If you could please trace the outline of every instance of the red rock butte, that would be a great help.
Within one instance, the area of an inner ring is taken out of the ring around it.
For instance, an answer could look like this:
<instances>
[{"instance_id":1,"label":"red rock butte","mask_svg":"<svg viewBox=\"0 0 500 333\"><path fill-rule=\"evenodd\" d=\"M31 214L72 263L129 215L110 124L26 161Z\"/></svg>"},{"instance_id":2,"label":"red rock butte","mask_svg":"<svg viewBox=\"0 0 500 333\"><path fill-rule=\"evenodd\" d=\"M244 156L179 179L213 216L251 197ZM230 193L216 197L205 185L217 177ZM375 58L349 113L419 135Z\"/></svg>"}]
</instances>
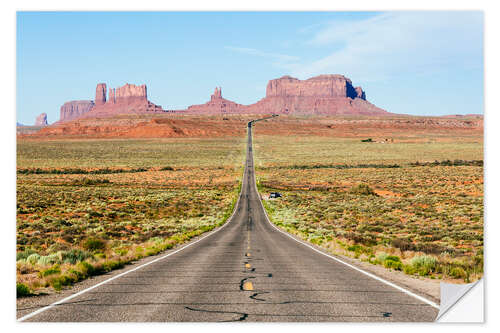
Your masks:
<instances>
[{"instance_id":1,"label":"red rock butte","mask_svg":"<svg viewBox=\"0 0 500 333\"><path fill-rule=\"evenodd\" d=\"M382 115L390 113L366 101L366 95L362 88L353 86L351 80L341 75L320 75L306 80L301 80L288 76L284 76L278 79L270 80L267 86L265 97L256 103L249 105L242 105L226 99L222 98L221 89L217 88L207 103L188 107L186 112L200 114L235 113L246 113L250 114L261 113L290 114L344 115Z\"/></svg>"},{"instance_id":2,"label":"red rock butte","mask_svg":"<svg viewBox=\"0 0 500 333\"><path fill-rule=\"evenodd\" d=\"M196 105L189 106L187 110L185 110L189 113L202 114L209 114L232 113L246 113L246 106L234 102L226 99L222 97L222 92L220 87L218 88L216 87L214 92L211 96L211 100L204 104Z\"/></svg>"},{"instance_id":3,"label":"red rock butte","mask_svg":"<svg viewBox=\"0 0 500 333\"><path fill-rule=\"evenodd\" d=\"M133 84L128 83L121 87L115 88L109 88L109 96L107 96L107 85L104 83L98 83L96 89L95 101L88 100L74 101L67 102L61 106L60 117L61 122L72 120L79 118L89 118L107 116L111 116L121 114L139 114L146 113L165 112L160 106L150 102L147 98L147 89L146 85L142 85L138 86Z\"/></svg>"},{"instance_id":4,"label":"red rock butte","mask_svg":"<svg viewBox=\"0 0 500 333\"><path fill-rule=\"evenodd\" d=\"M91 110L95 105L93 101L89 100L77 100L75 101L70 101L63 104L60 109L60 121L69 121L80 117Z\"/></svg>"},{"instance_id":5,"label":"red rock butte","mask_svg":"<svg viewBox=\"0 0 500 333\"><path fill-rule=\"evenodd\" d=\"M318 75L303 81L289 76L271 80L267 83L266 96L256 103L249 105L242 105L222 97L222 90L217 86L209 101L203 104L189 106L186 110L172 110L173 112L206 115L221 114L294 114L330 115L386 115L390 113L368 102L364 90L360 87L354 87L350 79L338 74ZM125 84L124 86L116 88L109 88L109 95L106 83L98 83L96 89L95 100L73 101L65 103L61 108L60 121L66 121L80 118L107 117L119 114L135 114L165 112L160 106L150 102L147 98L147 90L146 85Z\"/></svg>"}]
</instances>

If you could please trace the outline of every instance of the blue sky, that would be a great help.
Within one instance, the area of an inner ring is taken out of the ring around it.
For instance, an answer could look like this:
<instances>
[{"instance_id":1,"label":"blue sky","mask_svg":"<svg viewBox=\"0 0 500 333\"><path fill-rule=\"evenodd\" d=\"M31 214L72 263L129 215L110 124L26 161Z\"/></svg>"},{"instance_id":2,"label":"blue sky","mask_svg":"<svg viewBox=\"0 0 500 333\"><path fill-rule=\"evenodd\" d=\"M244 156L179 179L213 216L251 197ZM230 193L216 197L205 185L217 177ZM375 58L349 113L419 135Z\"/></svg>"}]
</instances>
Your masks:
<instances>
[{"instance_id":1,"label":"blue sky","mask_svg":"<svg viewBox=\"0 0 500 333\"><path fill-rule=\"evenodd\" d=\"M46 112L50 123L59 119L59 107L68 100L93 99L97 82L105 82L112 88L128 83L147 84L149 99L167 109L177 109L206 102L216 86L221 86L224 97L242 104L254 103L264 96L268 80L288 75L304 79L321 74L343 74L365 89L369 101L391 112L424 115L483 113L483 13L478 11L404 12L210 12L206 13L192 12L117 12L18 12L17 21L17 122L31 125L38 114Z\"/></svg>"}]
</instances>

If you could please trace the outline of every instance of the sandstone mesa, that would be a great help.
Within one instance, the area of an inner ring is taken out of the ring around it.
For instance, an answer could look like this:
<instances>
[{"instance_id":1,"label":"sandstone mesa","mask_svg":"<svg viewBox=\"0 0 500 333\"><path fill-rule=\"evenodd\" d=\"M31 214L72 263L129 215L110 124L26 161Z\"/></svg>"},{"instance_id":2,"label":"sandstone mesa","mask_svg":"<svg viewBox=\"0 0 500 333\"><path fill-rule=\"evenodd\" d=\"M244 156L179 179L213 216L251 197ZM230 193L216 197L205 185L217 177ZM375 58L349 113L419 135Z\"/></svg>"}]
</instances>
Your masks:
<instances>
[{"instance_id":1,"label":"sandstone mesa","mask_svg":"<svg viewBox=\"0 0 500 333\"><path fill-rule=\"evenodd\" d=\"M184 110L176 110L172 112L195 114L260 114L265 113L288 114L337 115L385 115L390 113L372 104L366 100L366 94L361 87L354 87L351 80L342 75L334 74L328 74L301 80L288 76L270 80L266 89L266 96L254 104L244 105L222 98L222 87L217 87L207 103L196 105L192 105ZM96 87L95 100L73 101L67 102L61 107L60 122L82 118L87 118L105 116L112 116L118 114L133 114L166 112L162 107L151 102L147 98L147 85L126 84L121 87L108 89L106 83L99 83Z\"/></svg>"},{"instance_id":2,"label":"sandstone mesa","mask_svg":"<svg viewBox=\"0 0 500 333\"><path fill-rule=\"evenodd\" d=\"M277 79L270 80L266 89L266 96L256 103L249 105L242 105L223 98L221 93L221 89L217 88L208 103L189 106L186 112L199 114L240 113L257 114L261 113L294 114L333 115L382 115L390 113L366 101L366 95L362 88L353 86L351 80L341 75L320 75L306 80L300 80L287 75Z\"/></svg>"},{"instance_id":3,"label":"sandstone mesa","mask_svg":"<svg viewBox=\"0 0 500 333\"><path fill-rule=\"evenodd\" d=\"M95 100L89 100L70 101L63 104L60 110L60 122L68 121L83 118L88 118L106 116L111 116L119 114L137 114L155 112L165 112L160 106L150 102L147 98L147 90L146 85L142 85L138 86L133 84L126 83L124 86L116 88L109 88L109 96L107 93L107 87L106 83L99 83L96 87Z\"/></svg>"}]
</instances>

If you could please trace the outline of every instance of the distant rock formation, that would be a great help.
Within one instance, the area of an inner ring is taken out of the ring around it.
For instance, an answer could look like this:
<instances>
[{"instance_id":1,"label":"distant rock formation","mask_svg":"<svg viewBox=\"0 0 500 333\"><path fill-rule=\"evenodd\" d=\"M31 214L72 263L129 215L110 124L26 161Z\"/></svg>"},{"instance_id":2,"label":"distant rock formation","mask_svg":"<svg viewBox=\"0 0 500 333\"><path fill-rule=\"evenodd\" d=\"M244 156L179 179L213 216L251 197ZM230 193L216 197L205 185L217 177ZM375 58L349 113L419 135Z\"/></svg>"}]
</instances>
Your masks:
<instances>
[{"instance_id":1,"label":"distant rock formation","mask_svg":"<svg viewBox=\"0 0 500 333\"><path fill-rule=\"evenodd\" d=\"M303 81L289 76L284 76L278 79L270 80L267 86L266 93L266 97L274 97L278 96L293 97L297 96L304 97L348 97L353 98L357 97L357 93L350 80L341 75L321 75Z\"/></svg>"},{"instance_id":2,"label":"distant rock formation","mask_svg":"<svg viewBox=\"0 0 500 333\"><path fill-rule=\"evenodd\" d=\"M97 88L99 91L99 98L106 101L105 103L98 105L96 104L90 111L82 116L82 118L103 117L107 117L119 114L136 114L156 112L165 112L162 107L151 102L147 98L147 88L145 84L141 85L138 85L126 83L124 86L116 88L109 88L109 96L106 96L106 90L103 90L103 96L101 97L99 86L104 84L99 84Z\"/></svg>"},{"instance_id":3,"label":"distant rock formation","mask_svg":"<svg viewBox=\"0 0 500 333\"><path fill-rule=\"evenodd\" d=\"M361 99L366 100L366 95L362 88L360 87L355 87L355 90L357 95L356 97Z\"/></svg>"},{"instance_id":4,"label":"distant rock formation","mask_svg":"<svg viewBox=\"0 0 500 333\"><path fill-rule=\"evenodd\" d=\"M34 126L46 126L48 125L47 118L47 114L45 113L41 113L40 115L36 117L35 123Z\"/></svg>"},{"instance_id":5,"label":"distant rock formation","mask_svg":"<svg viewBox=\"0 0 500 333\"><path fill-rule=\"evenodd\" d=\"M109 104L115 104L115 89L113 88L109 88L109 94L107 102Z\"/></svg>"},{"instance_id":6,"label":"distant rock formation","mask_svg":"<svg viewBox=\"0 0 500 333\"><path fill-rule=\"evenodd\" d=\"M139 103L143 102L147 102L147 89L145 84L139 86L132 84L127 83L123 86L118 88L114 91L115 101L116 104L130 104L139 102Z\"/></svg>"},{"instance_id":7,"label":"distant rock formation","mask_svg":"<svg viewBox=\"0 0 500 333\"><path fill-rule=\"evenodd\" d=\"M326 74L303 80L287 76L269 81L266 90L266 96L256 103L249 105L244 105L222 98L222 87L216 87L208 102L202 104L189 106L186 110L174 110L178 112L204 114L241 114L245 113L250 114L268 113L285 114L348 115L386 115L390 113L366 101L366 92L360 87L354 87L350 79L338 74ZM61 108L60 122L79 118L106 117L122 114L136 114L156 112L166 112L162 107L153 103L148 100L146 84L138 85L126 83L123 87L109 88L109 97L106 83L98 83L96 89L95 101L74 101L65 103Z\"/></svg>"},{"instance_id":8,"label":"distant rock formation","mask_svg":"<svg viewBox=\"0 0 500 333\"><path fill-rule=\"evenodd\" d=\"M86 118L106 116L111 116L117 114L125 114L129 113L134 114L152 112L165 112L160 106L148 101L147 96L147 89L146 85L136 85L128 83L121 87L115 88L109 88L109 96L107 96L107 87L106 83L99 83L96 87L95 101L89 101L87 100L66 102L61 108L59 121L66 121L84 117Z\"/></svg>"},{"instance_id":9,"label":"distant rock formation","mask_svg":"<svg viewBox=\"0 0 500 333\"><path fill-rule=\"evenodd\" d=\"M98 83L96 89L95 102L95 105L102 105L106 103L106 95L107 87L105 83Z\"/></svg>"},{"instance_id":10,"label":"distant rock formation","mask_svg":"<svg viewBox=\"0 0 500 333\"><path fill-rule=\"evenodd\" d=\"M222 97L221 91L221 87L216 87L213 95L211 95L211 99L212 101L217 99L221 99Z\"/></svg>"},{"instance_id":11,"label":"distant rock formation","mask_svg":"<svg viewBox=\"0 0 500 333\"><path fill-rule=\"evenodd\" d=\"M211 96L211 100L203 104L197 105L193 105L188 107L187 112L192 113L210 114L229 113L245 113L245 106L226 99L222 97L221 87L216 87L214 92Z\"/></svg>"},{"instance_id":12,"label":"distant rock formation","mask_svg":"<svg viewBox=\"0 0 500 333\"><path fill-rule=\"evenodd\" d=\"M242 105L222 98L221 87L216 88L209 102L199 105L192 105L185 111L189 113L213 114L228 113L266 113L336 115L352 114L357 115L382 115L390 113L366 101L366 95L361 87L353 87L351 80L342 75L321 75L305 80L300 80L287 75L277 79L270 80L266 89L266 97L254 104L248 105Z\"/></svg>"},{"instance_id":13,"label":"distant rock formation","mask_svg":"<svg viewBox=\"0 0 500 333\"><path fill-rule=\"evenodd\" d=\"M305 80L301 80L288 76L284 76L280 78L269 81L266 91L266 97L254 104L248 106L247 112L258 113L276 113L340 115L352 114L355 115L361 115L390 114L387 112L366 101L366 95L361 87L353 87L351 80L342 75L332 74L327 75L321 75Z\"/></svg>"},{"instance_id":14,"label":"distant rock formation","mask_svg":"<svg viewBox=\"0 0 500 333\"><path fill-rule=\"evenodd\" d=\"M93 101L89 100L79 100L75 101L70 101L63 104L60 109L60 117L59 121L67 121L72 120L78 118L82 116L91 110L95 105Z\"/></svg>"}]
</instances>

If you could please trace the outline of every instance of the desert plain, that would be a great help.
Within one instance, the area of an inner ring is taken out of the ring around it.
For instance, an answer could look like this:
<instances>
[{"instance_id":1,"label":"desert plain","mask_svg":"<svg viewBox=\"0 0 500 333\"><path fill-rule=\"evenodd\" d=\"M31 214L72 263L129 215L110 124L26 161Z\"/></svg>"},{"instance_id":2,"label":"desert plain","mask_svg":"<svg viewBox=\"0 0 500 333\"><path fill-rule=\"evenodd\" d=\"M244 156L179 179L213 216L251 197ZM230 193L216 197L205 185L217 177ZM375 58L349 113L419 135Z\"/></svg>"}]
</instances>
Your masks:
<instances>
[{"instance_id":1,"label":"desert plain","mask_svg":"<svg viewBox=\"0 0 500 333\"><path fill-rule=\"evenodd\" d=\"M483 275L483 116L418 117L403 115L351 115L317 116L283 114L256 124L254 132L255 170L258 188L271 221L284 230L337 255L402 272L416 279L432 279L458 283L475 281ZM104 273L181 244L224 223L231 214L239 192L245 156L247 121L263 116L247 114L208 115L166 114L136 114L75 120L34 131L18 128L17 155L17 295L53 293L90 276ZM283 196L277 200L269 198L269 192L280 192Z\"/></svg>"}]
</instances>

